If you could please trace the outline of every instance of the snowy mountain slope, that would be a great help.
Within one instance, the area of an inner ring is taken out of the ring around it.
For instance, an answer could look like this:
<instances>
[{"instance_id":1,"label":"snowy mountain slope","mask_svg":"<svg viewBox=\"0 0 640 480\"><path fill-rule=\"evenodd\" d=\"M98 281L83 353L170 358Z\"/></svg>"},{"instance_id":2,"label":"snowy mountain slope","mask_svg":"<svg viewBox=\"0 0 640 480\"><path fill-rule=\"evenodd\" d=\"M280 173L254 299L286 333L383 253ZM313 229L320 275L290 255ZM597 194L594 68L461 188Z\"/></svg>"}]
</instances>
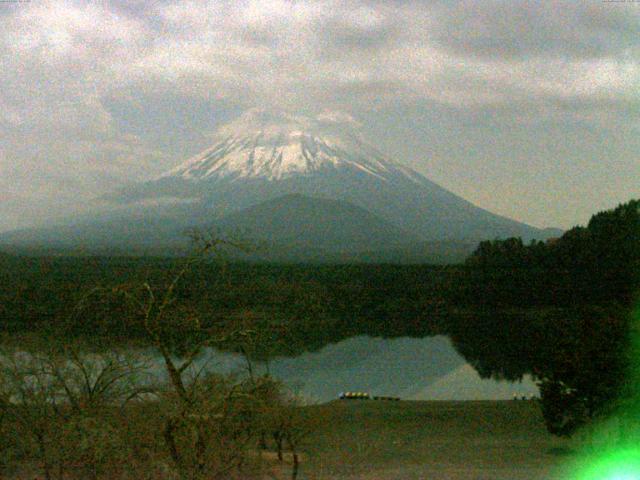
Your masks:
<instances>
[{"instance_id":1,"label":"snowy mountain slope","mask_svg":"<svg viewBox=\"0 0 640 480\"><path fill-rule=\"evenodd\" d=\"M108 207L54 227L29 229L0 235L0 244L42 248L43 244L65 250L81 247L90 252L98 245L101 251L146 252L183 248L185 229L238 224L258 237L299 246L292 258L303 260L300 256L311 247L319 249L312 255L315 262L329 246L333 251L350 252L387 252L402 246L401 257L423 257L419 244L437 245L446 242L469 245L481 240L517 236L527 241L533 238L544 239L558 235L556 230L542 230L494 214L472 204L366 144L346 125L329 124L304 117L251 112L219 131L213 146L151 180L124 187L105 198ZM286 214L277 210L279 198L289 198ZM314 198L313 207L300 198ZM408 254L403 253L409 244L413 244ZM294 241L306 235L303 243ZM339 202L332 206L325 202Z\"/></svg>"},{"instance_id":2,"label":"snowy mountain slope","mask_svg":"<svg viewBox=\"0 0 640 480\"><path fill-rule=\"evenodd\" d=\"M298 175L309 175L320 174L331 169L344 169L373 176L383 181L390 181L395 176L403 176L419 183L423 178L417 173L386 158L382 154L350 137L343 139L322 137L296 130L290 131L280 130L275 134L262 130L240 136L230 136L217 143L212 147L195 156L159 177L159 179L179 177L188 180L226 179L231 180L259 178L275 181Z\"/></svg>"},{"instance_id":3,"label":"snowy mountain slope","mask_svg":"<svg viewBox=\"0 0 640 480\"><path fill-rule=\"evenodd\" d=\"M191 199L202 203L213 219L282 195L295 194L345 201L361 207L423 240L476 240L499 237L520 236L526 239L547 237L549 233L491 213L476 206L439 186L417 172L391 159L363 142L347 128L330 129L304 118L267 117L222 129L223 137L210 148L152 180L118 192L116 199L123 204L166 197Z\"/></svg>"}]
</instances>

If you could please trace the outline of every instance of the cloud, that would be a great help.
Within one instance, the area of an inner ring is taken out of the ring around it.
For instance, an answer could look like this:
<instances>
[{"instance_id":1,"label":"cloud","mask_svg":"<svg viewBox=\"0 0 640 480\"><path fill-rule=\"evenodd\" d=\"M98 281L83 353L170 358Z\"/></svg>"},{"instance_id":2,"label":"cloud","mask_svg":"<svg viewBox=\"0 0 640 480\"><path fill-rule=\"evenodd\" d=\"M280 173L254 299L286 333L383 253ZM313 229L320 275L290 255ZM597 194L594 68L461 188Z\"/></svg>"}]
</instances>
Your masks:
<instances>
[{"instance_id":1,"label":"cloud","mask_svg":"<svg viewBox=\"0 0 640 480\"><path fill-rule=\"evenodd\" d=\"M637 50L640 43L640 9L617 5L604 5L600 2L576 2L565 0L550 0L543 2L527 0L516 3L492 0L481 2L464 0L434 9L435 21L435 32L433 37L437 44L459 55L476 57L523 60L537 57L585 60L619 55L629 49Z\"/></svg>"},{"instance_id":2,"label":"cloud","mask_svg":"<svg viewBox=\"0 0 640 480\"><path fill-rule=\"evenodd\" d=\"M352 115L347 112L341 111L336 111L326 110L317 115L316 120L320 123L335 125L346 125L352 128L360 128L362 125L362 123L356 120Z\"/></svg>"},{"instance_id":3,"label":"cloud","mask_svg":"<svg viewBox=\"0 0 640 480\"><path fill-rule=\"evenodd\" d=\"M387 89L393 95L381 96L383 102L406 101L421 98L456 105L469 105L597 94L602 90L629 97L640 80L636 60L640 51L640 9L622 11L614 6L550 1L541 6L536 2L507 3L502 1L441 3L403 2L392 5L376 2L315 1L249 0L204 2L157 2L151 10L112 6L71 2L33 2L13 11L1 41L7 52L2 63L18 75L2 75L14 89L14 101L26 103L38 98L51 99L112 95L125 87L146 91L163 89L181 92L184 96L223 98L251 107L302 109L343 109L344 103L369 103L372 91Z\"/></svg>"},{"instance_id":4,"label":"cloud","mask_svg":"<svg viewBox=\"0 0 640 480\"><path fill-rule=\"evenodd\" d=\"M217 140L225 137L241 135L245 133L255 134L260 133L265 138L272 138L277 141L282 136L301 131L315 135L327 135L336 136L344 135L346 131L352 136L358 136L362 124L347 112L326 110L315 116L296 114L281 110L254 108L248 110L234 120L219 127L212 135Z\"/></svg>"}]
</instances>

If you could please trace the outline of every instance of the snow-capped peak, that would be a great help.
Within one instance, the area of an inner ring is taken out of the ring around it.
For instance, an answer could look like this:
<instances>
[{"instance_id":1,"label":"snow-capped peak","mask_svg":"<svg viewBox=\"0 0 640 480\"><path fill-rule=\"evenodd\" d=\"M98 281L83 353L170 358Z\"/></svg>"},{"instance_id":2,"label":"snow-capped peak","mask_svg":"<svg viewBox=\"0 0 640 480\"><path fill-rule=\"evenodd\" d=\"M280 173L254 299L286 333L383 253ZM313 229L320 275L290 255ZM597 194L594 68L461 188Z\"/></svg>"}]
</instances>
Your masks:
<instances>
[{"instance_id":1,"label":"snow-capped peak","mask_svg":"<svg viewBox=\"0 0 640 480\"><path fill-rule=\"evenodd\" d=\"M163 174L160 178L179 177L188 180L204 180L254 178L278 180L297 175L314 175L330 169L350 169L386 180L390 174L401 174L416 181L420 175L386 158L374 148L367 146L345 125L338 125L303 117L281 116L277 118L257 116L253 110L250 115L220 129L219 134L220 139L210 148Z\"/></svg>"}]
</instances>

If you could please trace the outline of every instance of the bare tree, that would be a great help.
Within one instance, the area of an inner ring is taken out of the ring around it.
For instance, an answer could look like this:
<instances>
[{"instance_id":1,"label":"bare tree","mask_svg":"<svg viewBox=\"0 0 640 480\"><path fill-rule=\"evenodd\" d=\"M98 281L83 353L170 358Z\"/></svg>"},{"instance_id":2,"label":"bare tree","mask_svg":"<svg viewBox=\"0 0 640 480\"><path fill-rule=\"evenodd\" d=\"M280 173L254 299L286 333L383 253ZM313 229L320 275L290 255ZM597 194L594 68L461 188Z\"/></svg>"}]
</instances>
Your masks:
<instances>
[{"instance_id":1,"label":"bare tree","mask_svg":"<svg viewBox=\"0 0 640 480\"><path fill-rule=\"evenodd\" d=\"M268 375L258 375L253 368L254 362L263 361L278 333L272 323L248 321L209 325L201 321L200 312L181 297L181 291L192 269L223 248L243 248L243 244L192 234L199 247L196 254L186 259L164 285L152 285L149 281L94 289L85 295L59 333L66 340L31 348L27 351L8 351L0 356L0 419L7 419L23 442L22 449L33 457L46 479L80 477L94 479L107 476L112 479L125 472L114 470L114 465L130 463L138 440L151 438L150 446L157 441L165 447L163 458L153 457L184 480L227 478L236 473L244 478L258 469L260 456L251 453L261 435L274 438L281 458L285 448L292 452L294 479L299 465L298 449L302 430L293 404L283 392L283 386ZM207 348L220 346L239 345L247 360L248 378L213 374L204 359ZM166 378L159 387L145 380L151 366L131 356L131 350L117 348L122 339L127 336L139 339L152 350L151 358L159 358ZM98 312L103 324L91 322L90 327L101 335L84 335L88 329L87 314ZM131 412L140 412L146 431L138 425L127 426ZM99 348L88 346L97 339L104 342ZM138 406L127 407L134 399L142 399ZM74 339L78 332L86 344Z\"/></svg>"},{"instance_id":2,"label":"bare tree","mask_svg":"<svg viewBox=\"0 0 640 480\"><path fill-rule=\"evenodd\" d=\"M135 376L144 369L143 365L122 354L111 352L96 354L82 353L78 345L67 344L63 347L57 346L5 350L0 353L0 415L11 427L14 439L27 457L31 456L39 465L45 479L62 478L69 467L82 470L81 476L85 478L97 478L100 471L106 464L114 464L113 455L122 450L117 433L107 420L107 411L120 406L125 402L135 397L139 390L135 383Z\"/></svg>"},{"instance_id":3,"label":"bare tree","mask_svg":"<svg viewBox=\"0 0 640 480\"><path fill-rule=\"evenodd\" d=\"M278 457L281 462L284 458L283 453L285 448L289 450L291 456L292 468L292 480L296 479L299 473L300 459L300 450L311 433L317 429L318 418L311 415L309 410L304 408L304 403L301 398L296 396L285 393L284 399L281 397L280 401L274 404L267 417L271 425L271 430L276 446Z\"/></svg>"},{"instance_id":4,"label":"bare tree","mask_svg":"<svg viewBox=\"0 0 640 480\"><path fill-rule=\"evenodd\" d=\"M247 433L253 430L247 425L252 421L250 392L226 378L210 374L204 367L196 368L196 361L208 348L222 343L228 338L209 326L204 326L197 311L178 299L178 289L195 266L205 261L209 255L218 255L222 248L245 248L242 244L192 232L192 237L198 248L196 253L185 261L164 287L152 287L149 282L131 285L123 285L107 290L98 288L92 292L93 296L100 297L106 294L118 297L128 306L129 315L120 320L126 322L123 328L137 331L160 357L168 379L168 387L161 395L165 420L162 434L167 452L182 479L219 478L243 463L243 452L249 441Z\"/></svg>"}]
</instances>

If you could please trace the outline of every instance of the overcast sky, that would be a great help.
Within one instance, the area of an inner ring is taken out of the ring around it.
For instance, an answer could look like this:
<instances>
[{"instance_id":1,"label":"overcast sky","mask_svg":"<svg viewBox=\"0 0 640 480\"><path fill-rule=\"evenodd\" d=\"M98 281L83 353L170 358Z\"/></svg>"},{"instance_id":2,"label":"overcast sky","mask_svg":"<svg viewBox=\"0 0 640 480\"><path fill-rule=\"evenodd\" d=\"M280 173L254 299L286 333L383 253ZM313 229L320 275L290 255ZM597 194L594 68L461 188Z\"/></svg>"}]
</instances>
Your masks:
<instances>
[{"instance_id":1,"label":"overcast sky","mask_svg":"<svg viewBox=\"0 0 640 480\"><path fill-rule=\"evenodd\" d=\"M568 227L588 220L590 214L640 195L640 3L595 0L545 1L292 1L276 0L191 2L187 1L134 1L82 2L33 0L0 4L0 230L38 224L55 217L80 212L89 200L126 182L149 179L210 145L212 132L252 108L275 109L310 116L330 113L354 117L359 122L362 135L391 157L418 170L432 180L484 208L538 226Z\"/></svg>"}]
</instances>

